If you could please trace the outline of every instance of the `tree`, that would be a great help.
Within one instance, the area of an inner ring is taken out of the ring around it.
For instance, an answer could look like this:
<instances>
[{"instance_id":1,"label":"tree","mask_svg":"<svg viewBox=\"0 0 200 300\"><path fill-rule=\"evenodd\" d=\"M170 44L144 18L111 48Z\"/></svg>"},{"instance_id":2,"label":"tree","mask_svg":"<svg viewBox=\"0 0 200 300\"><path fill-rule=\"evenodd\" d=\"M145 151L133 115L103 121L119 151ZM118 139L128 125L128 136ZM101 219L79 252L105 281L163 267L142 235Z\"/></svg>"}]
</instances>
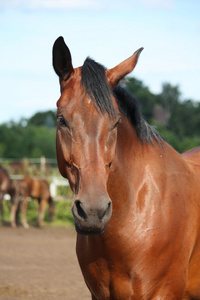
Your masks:
<instances>
[{"instance_id":1,"label":"tree","mask_svg":"<svg viewBox=\"0 0 200 300\"><path fill-rule=\"evenodd\" d=\"M55 128L50 128L43 126L38 126L28 125L25 127L20 124L13 123L8 126L4 124L0 126L0 138L1 136L0 145L1 157L8 158L17 158L30 157L35 158L43 156L50 158L55 158L56 156L55 142L56 130Z\"/></svg>"},{"instance_id":2,"label":"tree","mask_svg":"<svg viewBox=\"0 0 200 300\"><path fill-rule=\"evenodd\" d=\"M177 105L181 102L180 95L181 97L181 93L179 90L179 86L173 86L169 83L166 83L166 82L162 84L162 90L160 94L159 95L159 100L160 104L164 107L169 111L170 117L172 117Z\"/></svg>"},{"instance_id":3,"label":"tree","mask_svg":"<svg viewBox=\"0 0 200 300\"><path fill-rule=\"evenodd\" d=\"M151 125L158 126L158 129L166 140L176 149L181 152L193 147L200 145L200 103L195 102L190 99L186 100L181 100L181 93L177 85L174 86L169 83L163 83L161 93L156 95L151 93L147 87L140 81L134 78L130 78L124 84L123 82L124 87L128 89L130 93L136 97L140 104L142 113L143 113L144 117Z\"/></svg>"},{"instance_id":4,"label":"tree","mask_svg":"<svg viewBox=\"0 0 200 300\"><path fill-rule=\"evenodd\" d=\"M138 101L140 105L142 114L148 122L152 122L151 121L153 114L153 109L156 102L157 104L157 95L155 95L149 91L149 88L143 85L142 81L141 81L131 77L132 78L128 78L127 81L124 82L124 86Z\"/></svg>"},{"instance_id":5,"label":"tree","mask_svg":"<svg viewBox=\"0 0 200 300\"><path fill-rule=\"evenodd\" d=\"M28 125L41 126L45 126L49 128L53 128L56 127L56 115L55 111L49 110L50 111L43 112L39 112L33 115L28 121Z\"/></svg>"}]
</instances>

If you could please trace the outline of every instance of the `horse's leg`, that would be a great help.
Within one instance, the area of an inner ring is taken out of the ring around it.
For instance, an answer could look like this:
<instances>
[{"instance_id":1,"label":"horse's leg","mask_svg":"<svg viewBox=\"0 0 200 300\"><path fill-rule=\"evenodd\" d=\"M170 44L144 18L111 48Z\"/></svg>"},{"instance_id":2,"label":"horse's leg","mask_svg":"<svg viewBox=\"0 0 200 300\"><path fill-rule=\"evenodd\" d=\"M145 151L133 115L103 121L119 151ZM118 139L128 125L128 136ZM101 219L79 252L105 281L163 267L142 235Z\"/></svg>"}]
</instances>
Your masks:
<instances>
[{"instance_id":1,"label":"horse's leg","mask_svg":"<svg viewBox=\"0 0 200 300\"><path fill-rule=\"evenodd\" d=\"M47 200L46 199L42 199L39 201L38 214L38 226L41 227L42 227L42 225L44 217L46 207L47 203Z\"/></svg>"},{"instance_id":2,"label":"horse's leg","mask_svg":"<svg viewBox=\"0 0 200 300\"><path fill-rule=\"evenodd\" d=\"M48 213L49 211L49 216L48 217L50 222L53 221L54 211L54 203L52 198L51 195L48 201L49 203Z\"/></svg>"},{"instance_id":3,"label":"horse's leg","mask_svg":"<svg viewBox=\"0 0 200 300\"><path fill-rule=\"evenodd\" d=\"M18 226L19 222L19 216L20 212L21 208L20 210L21 202L22 201L19 201L16 212L16 216L15 214L16 218L16 223Z\"/></svg>"},{"instance_id":4,"label":"horse's leg","mask_svg":"<svg viewBox=\"0 0 200 300\"><path fill-rule=\"evenodd\" d=\"M22 224L25 228L29 228L29 226L26 219L26 212L27 208L28 198L26 195L23 199L23 200L20 207L21 211L22 220Z\"/></svg>"},{"instance_id":5,"label":"horse's leg","mask_svg":"<svg viewBox=\"0 0 200 300\"><path fill-rule=\"evenodd\" d=\"M20 202L20 199L16 199L18 200L14 199L16 200L12 202L11 205L11 211L10 216L11 224L12 228L15 228L18 223L19 219Z\"/></svg>"},{"instance_id":6,"label":"horse's leg","mask_svg":"<svg viewBox=\"0 0 200 300\"><path fill-rule=\"evenodd\" d=\"M16 215L17 207L17 203L12 203L11 206L10 218L11 222L11 227L14 228L16 227Z\"/></svg>"}]
</instances>

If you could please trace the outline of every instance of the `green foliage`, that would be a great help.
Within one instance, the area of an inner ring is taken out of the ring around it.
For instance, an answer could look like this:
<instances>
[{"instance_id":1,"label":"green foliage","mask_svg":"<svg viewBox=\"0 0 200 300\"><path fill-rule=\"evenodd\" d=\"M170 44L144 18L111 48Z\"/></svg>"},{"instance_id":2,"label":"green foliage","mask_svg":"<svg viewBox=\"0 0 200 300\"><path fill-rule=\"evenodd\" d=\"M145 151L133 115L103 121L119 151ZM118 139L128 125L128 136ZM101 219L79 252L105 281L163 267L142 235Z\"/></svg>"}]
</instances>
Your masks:
<instances>
[{"instance_id":1,"label":"green foliage","mask_svg":"<svg viewBox=\"0 0 200 300\"><path fill-rule=\"evenodd\" d=\"M152 125L156 125L157 129L170 145L172 145L178 152L183 152L189 149L200 145L200 102L196 102L190 99L182 100L181 97L181 93L178 86L173 86L169 83L163 83L161 94L153 94L149 91L148 87L144 86L142 82L134 78L129 78L124 84L123 82L124 87L128 89L131 94L139 101L142 113L145 119Z\"/></svg>"},{"instance_id":2,"label":"green foliage","mask_svg":"<svg viewBox=\"0 0 200 300\"><path fill-rule=\"evenodd\" d=\"M175 149L180 153L184 152L192 148L196 147L200 145L200 138L196 136L181 138L175 133L162 126L157 126L156 128L157 130L166 141Z\"/></svg>"},{"instance_id":3,"label":"green foliage","mask_svg":"<svg viewBox=\"0 0 200 300\"><path fill-rule=\"evenodd\" d=\"M55 207L54 218L52 222L48 222L48 213L47 209L45 215L44 220L44 226L49 226L53 227L60 226L72 226L74 225L73 218L71 211L71 201L69 200L58 200L60 201L55 201ZM31 199L28 203L27 212L26 211L27 220L30 226L36 226L37 228L37 221L38 213L37 208L38 210L38 205L36 201L32 200ZM10 224L10 201L5 201L4 199L3 203L4 211L4 217L6 221L7 224Z\"/></svg>"},{"instance_id":4,"label":"green foliage","mask_svg":"<svg viewBox=\"0 0 200 300\"><path fill-rule=\"evenodd\" d=\"M63 186L58 186L57 189L57 196L63 196L67 198L71 198L73 197L73 193L70 187L71 186L66 186L67 185Z\"/></svg>"},{"instance_id":5,"label":"green foliage","mask_svg":"<svg viewBox=\"0 0 200 300\"><path fill-rule=\"evenodd\" d=\"M128 80L124 83L124 87L138 100L141 108L142 113L147 121L150 122L152 118L153 106L154 108L155 103L157 103L157 95L152 94L149 89L148 87L144 86L144 83L143 85L142 81L136 79L132 77L133 78L128 78Z\"/></svg>"},{"instance_id":6,"label":"green foliage","mask_svg":"<svg viewBox=\"0 0 200 300\"><path fill-rule=\"evenodd\" d=\"M10 123L12 124L6 125L4 124L0 125L0 134L1 140L0 147L1 157L8 158L17 158L30 157L35 158L43 156L48 157L55 158L56 156L55 142L56 130L55 128L50 128L42 126L36 126L32 125L22 126L22 124Z\"/></svg>"},{"instance_id":7,"label":"green foliage","mask_svg":"<svg viewBox=\"0 0 200 300\"><path fill-rule=\"evenodd\" d=\"M50 128L55 128L56 126L56 112L54 111L48 110L50 111L43 112L39 112L32 116L28 121L28 125L39 126L44 126Z\"/></svg>"},{"instance_id":8,"label":"green foliage","mask_svg":"<svg viewBox=\"0 0 200 300\"><path fill-rule=\"evenodd\" d=\"M28 201L26 216L29 223L33 224L37 224L37 220L38 214L37 210L38 206L36 202L37 201L32 200L30 201ZM45 216L46 218L46 213Z\"/></svg>"},{"instance_id":9,"label":"green foliage","mask_svg":"<svg viewBox=\"0 0 200 300\"><path fill-rule=\"evenodd\" d=\"M64 223L68 222L67 223L72 225L74 224L73 217L71 211L71 202L69 201L58 201L56 202L55 213L55 218L54 222L58 222L56 223L63 221Z\"/></svg>"}]
</instances>

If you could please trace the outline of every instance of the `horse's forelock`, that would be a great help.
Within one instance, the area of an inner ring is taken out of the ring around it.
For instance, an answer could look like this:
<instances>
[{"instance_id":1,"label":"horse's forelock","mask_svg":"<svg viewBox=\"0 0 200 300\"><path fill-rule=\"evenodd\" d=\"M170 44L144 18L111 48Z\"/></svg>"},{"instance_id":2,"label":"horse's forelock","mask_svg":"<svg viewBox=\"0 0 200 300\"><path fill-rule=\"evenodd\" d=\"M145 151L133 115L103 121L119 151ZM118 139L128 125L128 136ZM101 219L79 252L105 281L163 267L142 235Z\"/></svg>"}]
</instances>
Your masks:
<instances>
[{"instance_id":1,"label":"horse's forelock","mask_svg":"<svg viewBox=\"0 0 200 300\"><path fill-rule=\"evenodd\" d=\"M109 115L113 117L116 117L116 110L113 104L112 99L112 91L106 79L105 74L105 68L101 65L97 63L93 60L91 58L87 58L84 63L82 67L82 71L81 74L82 76L81 81L87 93L91 99L104 114L105 111Z\"/></svg>"}]
</instances>

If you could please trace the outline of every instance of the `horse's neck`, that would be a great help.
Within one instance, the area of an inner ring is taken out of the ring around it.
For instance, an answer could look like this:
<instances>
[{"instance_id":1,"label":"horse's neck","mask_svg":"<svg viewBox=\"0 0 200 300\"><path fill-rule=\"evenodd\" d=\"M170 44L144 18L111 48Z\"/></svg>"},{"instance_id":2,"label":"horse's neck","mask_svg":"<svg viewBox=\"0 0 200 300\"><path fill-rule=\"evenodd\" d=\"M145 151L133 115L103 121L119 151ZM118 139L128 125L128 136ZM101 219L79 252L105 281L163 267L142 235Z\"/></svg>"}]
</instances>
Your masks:
<instances>
[{"instance_id":1,"label":"horse's neck","mask_svg":"<svg viewBox=\"0 0 200 300\"><path fill-rule=\"evenodd\" d=\"M112 175L112 179L110 182L113 186L111 198L115 199L118 198L118 191L120 191L123 198L127 203L127 205L136 197L137 199L137 194L143 183L148 181L149 187L153 181L159 188L163 186L166 179L170 177L173 173L180 174L188 171L188 166L179 153L176 152L168 143L163 140L159 140L153 139L153 143L141 142L137 135L135 130L127 120L125 123L120 125L116 150L115 169L114 168L115 175Z\"/></svg>"},{"instance_id":2,"label":"horse's neck","mask_svg":"<svg viewBox=\"0 0 200 300\"><path fill-rule=\"evenodd\" d=\"M129 175L133 176L133 173L137 173L137 177L145 166L146 163L151 163L151 158L148 158L155 152L157 153L159 147L162 153L162 150L155 140L155 146L151 144L146 142L142 142L137 135L135 128L131 125L126 118L121 125L118 132L118 136L116 150L116 159L115 161L117 172L122 173L122 177L124 177L128 180ZM128 176L123 176L126 174Z\"/></svg>"},{"instance_id":3,"label":"horse's neck","mask_svg":"<svg viewBox=\"0 0 200 300\"><path fill-rule=\"evenodd\" d=\"M116 210L116 215L121 216L122 219L126 214L135 209L139 194L144 193L143 198L146 197L146 193L150 191L156 195L162 187L165 183L166 176L181 164L182 159L176 151L171 146L164 142L162 147L156 140L153 140L153 144L146 142L141 142L131 124L125 123L119 130L118 139L116 149L116 158L114 162L113 169L108 182L108 188L109 194L113 202L113 210Z\"/></svg>"}]
</instances>

